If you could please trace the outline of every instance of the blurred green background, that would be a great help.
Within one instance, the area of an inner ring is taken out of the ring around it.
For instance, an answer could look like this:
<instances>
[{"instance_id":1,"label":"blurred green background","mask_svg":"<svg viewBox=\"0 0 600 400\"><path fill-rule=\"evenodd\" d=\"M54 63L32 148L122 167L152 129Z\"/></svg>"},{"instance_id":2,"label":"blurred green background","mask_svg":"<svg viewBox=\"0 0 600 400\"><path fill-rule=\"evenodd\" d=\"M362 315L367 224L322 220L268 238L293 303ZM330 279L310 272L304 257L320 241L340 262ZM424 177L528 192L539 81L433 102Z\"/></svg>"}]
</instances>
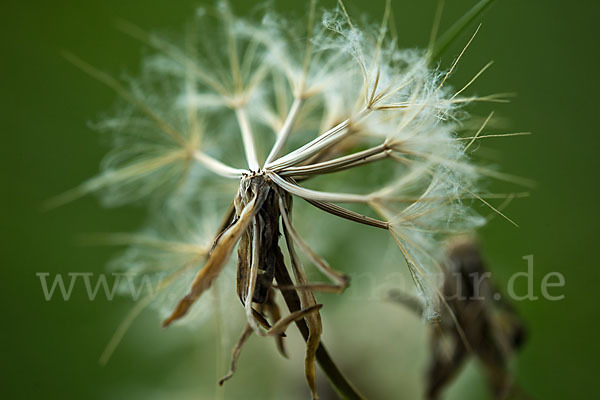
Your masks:
<instances>
[{"instance_id":1,"label":"blurred green background","mask_svg":"<svg viewBox=\"0 0 600 400\"><path fill-rule=\"evenodd\" d=\"M96 362L112 333L132 303L125 299L88 301L83 285L77 285L69 302L57 297L46 303L36 273L102 272L115 249L77 245L77 236L83 233L132 231L142 223L145 210L135 207L103 210L95 198L85 198L51 212L41 211L42 202L95 174L106 147L88 124L114 105L115 94L65 61L60 54L64 48L117 77L126 70L134 75L147 48L114 28L114 18L123 18L149 30L178 31L200 1L76 1L30 2L7 0L2 1L2 155L2 360L3 370L0 392L3 398L217 398L281 398L281 387L290 388L296 398L308 398L303 379L302 347L297 334L291 334L292 360L278 359L273 344L253 337L241 358L238 375L226 385L225 391L215 392L215 382L226 370L215 371L216 341L212 323L195 329L160 329L156 315L148 311L139 319L105 368ZM565 277L566 287L553 290L566 296L562 301L522 301L515 304L529 326L530 339L516 361L516 379L523 389L537 399L592 398L597 396L599 304L595 295L600 282L595 253L598 237L597 183L598 165L598 56L600 3L589 1L579 2L500 0L480 19L484 25L451 81L457 86L469 80L489 59L496 63L475 85L474 93L518 92L518 96L509 104L494 107L498 115L509 120L509 131L534 131L532 136L502 139L488 144L504 171L534 179L538 183L530 198L515 200L506 212L521 225L519 230L497 217L482 231L482 241L494 275L503 284L513 273L527 269L522 257L533 253L536 295L544 274L559 270ZM325 341L351 379L371 398L416 398L426 356L426 332L414 317L394 306L380 302L324 296ZM436 2L392 1L401 47L426 46ZM472 362L449 392L449 398L478 399L487 397L484 376ZM375 22L382 16L384 1L348 0L351 11L366 12ZM446 1L442 30L469 8L471 1ZM304 6L298 2L275 1L276 10L304 16ZM231 1L236 14L248 13L253 1ZM444 56L445 66L467 40L464 35ZM229 360L229 346L238 333L234 329L224 344L226 364ZM223 316L237 327L241 327L241 314ZM525 282L518 282L517 293L525 291ZM334 0L319 2L324 6L334 6ZM324 398L328 389L321 383Z\"/></svg>"}]
</instances>

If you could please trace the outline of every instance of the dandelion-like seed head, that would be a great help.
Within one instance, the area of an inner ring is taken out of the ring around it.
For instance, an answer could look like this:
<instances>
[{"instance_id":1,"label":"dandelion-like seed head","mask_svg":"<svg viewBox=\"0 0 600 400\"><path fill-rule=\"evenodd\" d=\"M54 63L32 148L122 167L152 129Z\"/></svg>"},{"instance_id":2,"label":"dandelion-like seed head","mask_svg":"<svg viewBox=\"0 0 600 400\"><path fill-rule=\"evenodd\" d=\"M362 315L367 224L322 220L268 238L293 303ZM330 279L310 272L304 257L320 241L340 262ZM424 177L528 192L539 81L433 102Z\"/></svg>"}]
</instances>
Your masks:
<instances>
[{"instance_id":1,"label":"dandelion-like seed head","mask_svg":"<svg viewBox=\"0 0 600 400\"><path fill-rule=\"evenodd\" d=\"M165 326L183 317L220 274L237 245L237 290L248 319L248 326L239 343L240 348L250 332L279 339L289 324L296 321L307 341L306 377L316 398L314 363L320 343L321 323L314 291L323 290L342 291L349 283L346 275L332 268L310 248L292 224L292 198L299 198L327 213L375 228L388 230L397 243L426 308L426 317L436 318L440 297L440 249L446 235L472 231L485 221L470 207L471 199L482 199L479 182L484 175L503 176L473 164L467 151L480 134L483 126L471 139L457 136L465 115L461 108L474 100L494 100L494 97L469 98L446 84L460 56L447 72L431 67L431 51L399 50L387 27L389 4L382 25L357 27L342 4L332 11L310 10L307 24L297 25L269 11L259 21L235 17L227 4L221 1L215 10L201 9L187 31L182 46L123 22L121 28L157 51L146 60L140 79L120 82L70 55L72 61L116 91L125 102L117 115L100 123L97 128L115 132L114 148L104 160L102 173L57 200L62 201L90 192L98 192L108 206L149 199L155 213L179 230L177 240L155 236L131 237L132 247L121 260L134 273L149 274L156 268L166 275L159 289L171 293L185 282L186 292L165 321ZM369 164L373 179L348 177L343 183L346 192L312 190L310 179L318 175L335 182L337 172L359 169ZM296 252L301 251L332 283L310 284ZM284 318L273 298L279 292L292 312ZM185 229L192 221L204 221L203 229ZM291 274L287 272L282 247L289 255ZM354 210L356 205L372 210L367 215ZM280 232L285 238L285 245L279 243ZM172 230L159 228L161 235ZM223 221L213 216L224 213Z\"/></svg>"}]
</instances>

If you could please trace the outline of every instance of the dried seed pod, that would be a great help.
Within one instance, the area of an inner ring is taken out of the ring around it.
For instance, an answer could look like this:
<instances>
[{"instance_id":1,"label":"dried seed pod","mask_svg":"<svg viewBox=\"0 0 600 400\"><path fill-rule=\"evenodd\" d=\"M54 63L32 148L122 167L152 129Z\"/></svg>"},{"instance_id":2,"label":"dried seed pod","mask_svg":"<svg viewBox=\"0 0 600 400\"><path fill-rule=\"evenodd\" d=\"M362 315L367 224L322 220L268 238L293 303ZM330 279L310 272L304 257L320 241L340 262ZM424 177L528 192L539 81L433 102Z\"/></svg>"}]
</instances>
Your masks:
<instances>
[{"instance_id":1,"label":"dried seed pod","mask_svg":"<svg viewBox=\"0 0 600 400\"><path fill-rule=\"evenodd\" d=\"M437 399L457 375L470 356L476 357L486 371L494 398L503 399L515 388L508 364L512 355L523 346L526 335L524 323L510 303L503 299L494 283L486 266L478 243L470 237L456 237L449 243L445 260L445 277L441 292L445 305L437 321L433 322L430 331L431 360L426 379L426 395L428 399ZM390 294L392 299L404 304L414 311L420 314L423 310L421 302L410 296L396 291Z\"/></svg>"}]
</instances>

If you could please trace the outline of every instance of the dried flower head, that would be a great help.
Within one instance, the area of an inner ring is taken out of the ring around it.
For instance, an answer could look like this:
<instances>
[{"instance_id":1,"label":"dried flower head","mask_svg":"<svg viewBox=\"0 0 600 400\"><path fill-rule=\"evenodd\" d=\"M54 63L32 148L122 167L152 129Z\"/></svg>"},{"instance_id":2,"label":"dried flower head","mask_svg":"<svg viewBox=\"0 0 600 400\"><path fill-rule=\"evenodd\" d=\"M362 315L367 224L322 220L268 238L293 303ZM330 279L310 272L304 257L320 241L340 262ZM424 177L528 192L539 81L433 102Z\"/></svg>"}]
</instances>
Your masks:
<instances>
[{"instance_id":1,"label":"dried flower head","mask_svg":"<svg viewBox=\"0 0 600 400\"><path fill-rule=\"evenodd\" d=\"M445 270L445 279L441 289L448 307L441 311L439 322L430 332L431 361L427 372L425 397L432 400L440 398L443 391L458 374L465 361L471 356L477 357L483 366L495 399L505 399L517 394L521 389L514 384L509 367L509 360L514 353L522 348L527 335L524 323L512 305L499 295L500 291L493 281L485 280L473 285L473 277L481 277L489 274L479 243L470 236L458 236L448 241L444 264ZM406 306L417 314L423 313L418 299L396 290L390 293L390 299Z\"/></svg>"},{"instance_id":2,"label":"dried flower head","mask_svg":"<svg viewBox=\"0 0 600 400\"><path fill-rule=\"evenodd\" d=\"M307 25L299 26L269 12L258 22L234 17L226 3L219 3L216 10L200 9L182 47L126 23L122 29L158 51L145 62L141 78L124 84L70 55L70 60L117 92L125 102L118 115L100 124L99 128L116 132L114 149L106 156L101 174L60 198L59 202L91 192L100 194L108 206L146 199L160 205L161 219L181 234L176 238L163 237L174 229L155 229L153 234L136 237L126 262L135 272L147 274L153 266L166 275L159 289L188 287L165 320L164 326L182 318L220 275L237 245L237 292L246 312L248 324L235 350L232 373L240 348L251 332L280 340L289 324L296 321L307 341L305 369L307 380L315 398L315 359L326 363L327 355L320 343L321 323L318 304L313 293L318 290L343 291L349 283L347 275L334 269L314 252L292 223L292 198L296 197L326 212L359 224L389 231L398 245L425 305L427 318L436 317L441 283L438 248L447 233L471 231L484 222L463 199L483 199L478 183L484 174L503 179L505 175L474 165L466 153L486 124L471 137L457 137L466 116L462 107L473 101L495 101L497 97L465 97L463 91L450 89L446 82L465 50L446 72L431 67L432 51L400 50L388 29L389 3L381 26L357 28L341 1L334 11L317 12L313 1ZM371 179L352 179L350 174L330 187L344 187L344 192L310 189L312 177L328 175L320 182L335 182L334 173L368 167ZM303 252L332 283L312 284L307 278L296 250ZM295 281L291 281L279 242L282 230ZM292 313L283 317L274 298L281 293ZM218 210L226 215L220 226L213 217ZM154 249L149 254L139 246Z\"/></svg>"}]
</instances>

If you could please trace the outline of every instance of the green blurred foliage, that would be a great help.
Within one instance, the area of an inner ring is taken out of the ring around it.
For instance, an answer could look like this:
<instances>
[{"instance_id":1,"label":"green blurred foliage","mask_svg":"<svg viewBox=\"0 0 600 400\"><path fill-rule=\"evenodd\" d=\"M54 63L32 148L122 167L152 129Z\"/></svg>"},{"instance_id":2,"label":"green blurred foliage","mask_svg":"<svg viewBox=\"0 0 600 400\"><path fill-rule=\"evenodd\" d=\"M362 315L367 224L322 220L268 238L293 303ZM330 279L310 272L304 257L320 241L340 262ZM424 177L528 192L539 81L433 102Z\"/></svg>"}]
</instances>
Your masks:
<instances>
[{"instance_id":1,"label":"green blurred foliage","mask_svg":"<svg viewBox=\"0 0 600 400\"><path fill-rule=\"evenodd\" d=\"M56 298L46 303L36 273L102 272L115 249L81 246L77 239L82 233L131 231L141 224L145 210L133 206L108 210L100 208L95 198L86 198L47 213L40 210L43 201L74 186L94 174L107 147L87 123L96 120L113 105L116 95L66 62L60 55L66 49L115 76L138 71L140 59L149 49L113 28L115 18L123 18L147 29L179 32L198 1L79 1L30 2L5 0L2 5L2 151L2 315L2 398L12 398L215 398L215 381L225 370L215 371L217 343L213 325L207 324L200 332L189 329L160 329L156 316L149 311L138 320L106 368L99 366L96 359L132 302L125 299L88 301L83 285L77 285L69 302ZM536 295L544 274L556 270L565 275L564 301L522 301L515 304L529 325L530 340L517 359L517 382L535 398L558 399L567 397L592 398L596 392L598 310L595 296L599 274L594 258L597 239L598 150L597 121L599 9L598 2L579 2L500 0L480 19L484 25L453 77L455 87L467 81L490 59L496 63L474 86L474 93L518 92L511 104L495 106L496 114L506 119L508 131L533 131L533 136L497 140L485 144L503 171L531 178L538 182L530 198L515 200L506 212L521 225L519 230L497 217L481 232L490 267L498 281L505 284L514 272L527 270L523 256L534 254ZM423 376L426 341L425 329L405 311L376 299L342 298L324 294L325 342L356 384L375 398L413 398L420 392L415 383ZM290 333L293 360L278 359L272 342L253 339L241 358L239 373L226 387L225 398L253 398L259 392L273 398L287 386L299 399L309 396L303 381L302 347L297 333ZM435 7L434 1L415 2L392 1L401 47L426 46ZM449 393L451 398L476 399L486 396L482 373L471 363ZM382 16L384 1L348 1L351 12L367 12L374 21ZM446 1L442 30L469 8L471 1ZM276 0L276 10L303 16L303 4ZM448 65L468 38L462 37L443 57L442 65ZM251 1L232 1L236 13L244 15L252 7ZM237 335L235 331L224 340L225 362L229 363L229 346ZM334 265L345 257L332 249L327 256ZM242 313L223 316L241 328ZM505 184L493 183L493 190L515 190ZM472 109L475 115L485 115L490 108ZM517 284L517 294L526 290L524 280ZM380 239L365 233L367 244ZM333 0L321 4L333 6Z\"/></svg>"}]
</instances>

